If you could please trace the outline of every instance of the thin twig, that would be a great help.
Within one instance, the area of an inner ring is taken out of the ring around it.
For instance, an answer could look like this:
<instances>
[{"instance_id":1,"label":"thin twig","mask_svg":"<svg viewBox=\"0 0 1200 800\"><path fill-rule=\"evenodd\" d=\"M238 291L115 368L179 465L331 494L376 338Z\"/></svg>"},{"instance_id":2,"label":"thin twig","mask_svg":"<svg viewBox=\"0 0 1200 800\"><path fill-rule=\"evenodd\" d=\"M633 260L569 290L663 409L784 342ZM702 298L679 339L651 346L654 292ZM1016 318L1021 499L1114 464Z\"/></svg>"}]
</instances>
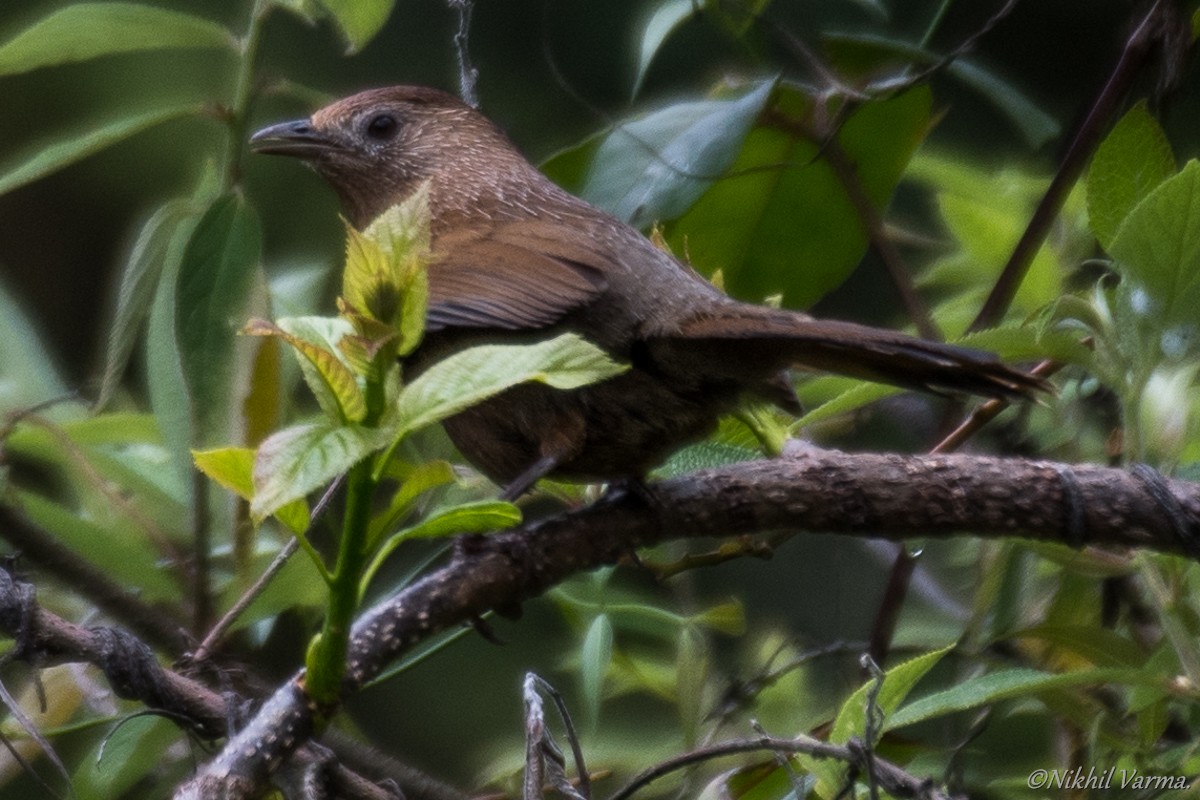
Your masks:
<instances>
[{"instance_id":1,"label":"thin twig","mask_svg":"<svg viewBox=\"0 0 1200 800\"><path fill-rule=\"evenodd\" d=\"M331 482L314 507L307 530L299 536L292 536L271 563L256 580L238 599L220 620L214 625L201 643L187 660L192 663L203 662L216 644L249 606L265 589L270 582L283 568L299 547L300 537L308 535L323 514L333 496L344 481L344 476L340 476Z\"/></svg>"},{"instance_id":2,"label":"thin twig","mask_svg":"<svg viewBox=\"0 0 1200 800\"><path fill-rule=\"evenodd\" d=\"M468 105L475 109L479 108L477 85L479 70L472 65L469 53L469 36L470 22L473 10L473 0L446 0L458 15L458 27L454 37L454 41L458 64L461 99Z\"/></svg>"},{"instance_id":3,"label":"thin twig","mask_svg":"<svg viewBox=\"0 0 1200 800\"><path fill-rule=\"evenodd\" d=\"M963 422L929 451L929 455L935 455L955 452L968 440L985 425L996 417L1010 405L1006 400L994 399L983 403ZM1040 378L1049 378L1063 368L1063 364L1053 360L1045 360L1036 365L1029 373Z\"/></svg>"},{"instance_id":4,"label":"thin twig","mask_svg":"<svg viewBox=\"0 0 1200 800\"><path fill-rule=\"evenodd\" d=\"M829 163L852 204L872 246L882 263L905 308L908 317L912 320L921 336L929 340L942 341L944 337L933 321L928 309L917 292L910 271L886 230L882 214L868 193L856 169L835 137L829 137L824 149L826 161Z\"/></svg>"}]
</instances>

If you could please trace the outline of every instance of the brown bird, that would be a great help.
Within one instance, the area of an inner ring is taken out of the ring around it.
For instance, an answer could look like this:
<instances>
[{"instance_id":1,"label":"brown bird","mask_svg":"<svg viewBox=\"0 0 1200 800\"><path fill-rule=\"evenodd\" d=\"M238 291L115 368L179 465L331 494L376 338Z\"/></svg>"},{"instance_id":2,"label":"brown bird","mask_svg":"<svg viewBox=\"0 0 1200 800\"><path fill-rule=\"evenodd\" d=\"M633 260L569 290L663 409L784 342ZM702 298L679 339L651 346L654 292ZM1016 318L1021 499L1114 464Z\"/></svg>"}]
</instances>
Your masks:
<instances>
[{"instance_id":1,"label":"brown bird","mask_svg":"<svg viewBox=\"0 0 1200 800\"><path fill-rule=\"evenodd\" d=\"M491 121L453 96L430 88L402 86L363 92L323 108L309 119L273 125L250 139L256 152L298 157L314 167L336 190L351 224L361 229L427 179L430 183L433 258L425 339L405 367L412 375L451 353L481 342L527 343L573 330L632 367L625 374L569 392L534 383L517 386L446 421L446 430L465 456L515 498L545 474L592 481L641 477L681 445L702 438L748 392L792 409L798 405L782 370L797 365L934 392L1017 398L1046 387L1039 379L1007 367L990 354L851 323L817 320L801 313L752 305L732 299L624 223L564 191L537 171Z\"/></svg>"}]
</instances>

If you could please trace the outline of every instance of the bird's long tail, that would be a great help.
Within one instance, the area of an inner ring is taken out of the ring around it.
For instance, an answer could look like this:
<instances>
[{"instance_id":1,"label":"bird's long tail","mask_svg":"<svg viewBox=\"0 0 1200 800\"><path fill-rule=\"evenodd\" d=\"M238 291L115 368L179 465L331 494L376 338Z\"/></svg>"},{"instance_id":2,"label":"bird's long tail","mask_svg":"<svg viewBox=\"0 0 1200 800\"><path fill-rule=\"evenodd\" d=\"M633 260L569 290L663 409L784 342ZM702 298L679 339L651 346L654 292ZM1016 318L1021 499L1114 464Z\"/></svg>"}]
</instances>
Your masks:
<instances>
[{"instance_id":1,"label":"bird's long tail","mask_svg":"<svg viewBox=\"0 0 1200 800\"><path fill-rule=\"evenodd\" d=\"M662 356L687 369L689 359L702 359L709 374L726 366L732 378L761 370L764 377L792 365L942 394L968 394L1007 399L1025 398L1051 388L1043 379L1008 366L988 352L934 342L891 331L845 322L816 320L799 313L732 303L728 308L685 323L675 335L651 341L651 351L662 350ZM757 343L747 348L748 339Z\"/></svg>"}]
</instances>

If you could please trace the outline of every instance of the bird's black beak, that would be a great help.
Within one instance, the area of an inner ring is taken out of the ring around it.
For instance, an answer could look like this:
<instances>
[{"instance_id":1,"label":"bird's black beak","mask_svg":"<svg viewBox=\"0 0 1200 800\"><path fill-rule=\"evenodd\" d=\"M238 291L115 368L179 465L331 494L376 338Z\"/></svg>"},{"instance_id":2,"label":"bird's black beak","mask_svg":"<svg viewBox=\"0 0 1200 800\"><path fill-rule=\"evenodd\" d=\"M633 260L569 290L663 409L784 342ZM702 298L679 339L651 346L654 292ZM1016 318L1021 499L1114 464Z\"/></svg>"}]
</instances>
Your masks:
<instances>
[{"instance_id":1,"label":"bird's black beak","mask_svg":"<svg viewBox=\"0 0 1200 800\"><path fill-rule=\"evenodd\" d=\"M331 137L315 128L309 120L305 119L276 124L263 129L252 135L249 141L253 152L267 154L286 155L306 159L316 158L322 154L342 148Z\"/></svg>"}]
</instances>

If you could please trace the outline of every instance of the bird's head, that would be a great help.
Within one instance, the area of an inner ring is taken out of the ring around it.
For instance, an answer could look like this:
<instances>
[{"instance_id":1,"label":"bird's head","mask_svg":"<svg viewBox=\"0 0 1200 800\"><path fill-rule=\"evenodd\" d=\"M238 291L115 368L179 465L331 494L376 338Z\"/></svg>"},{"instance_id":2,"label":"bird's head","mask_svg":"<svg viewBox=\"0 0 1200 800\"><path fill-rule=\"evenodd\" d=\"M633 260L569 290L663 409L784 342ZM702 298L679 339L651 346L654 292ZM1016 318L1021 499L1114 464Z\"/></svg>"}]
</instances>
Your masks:
<instances>
[{"instance_id":1,"label":"bird's head","mask_svg":"<svg viewBox=\"0 0 1200 800\"><path fill-rule=\"evenodd\" d=\"M298 157L313 167L334 187L352 224L362 227L426 180L431 180L433 204L467 211L495 191L496 185L528 165L508 140L490 121L452 95L425 87L399 86L365 91L322 108L307 119L275 124L255 133L249 141L254 152Z\"/></svg>"}]
</instances>

